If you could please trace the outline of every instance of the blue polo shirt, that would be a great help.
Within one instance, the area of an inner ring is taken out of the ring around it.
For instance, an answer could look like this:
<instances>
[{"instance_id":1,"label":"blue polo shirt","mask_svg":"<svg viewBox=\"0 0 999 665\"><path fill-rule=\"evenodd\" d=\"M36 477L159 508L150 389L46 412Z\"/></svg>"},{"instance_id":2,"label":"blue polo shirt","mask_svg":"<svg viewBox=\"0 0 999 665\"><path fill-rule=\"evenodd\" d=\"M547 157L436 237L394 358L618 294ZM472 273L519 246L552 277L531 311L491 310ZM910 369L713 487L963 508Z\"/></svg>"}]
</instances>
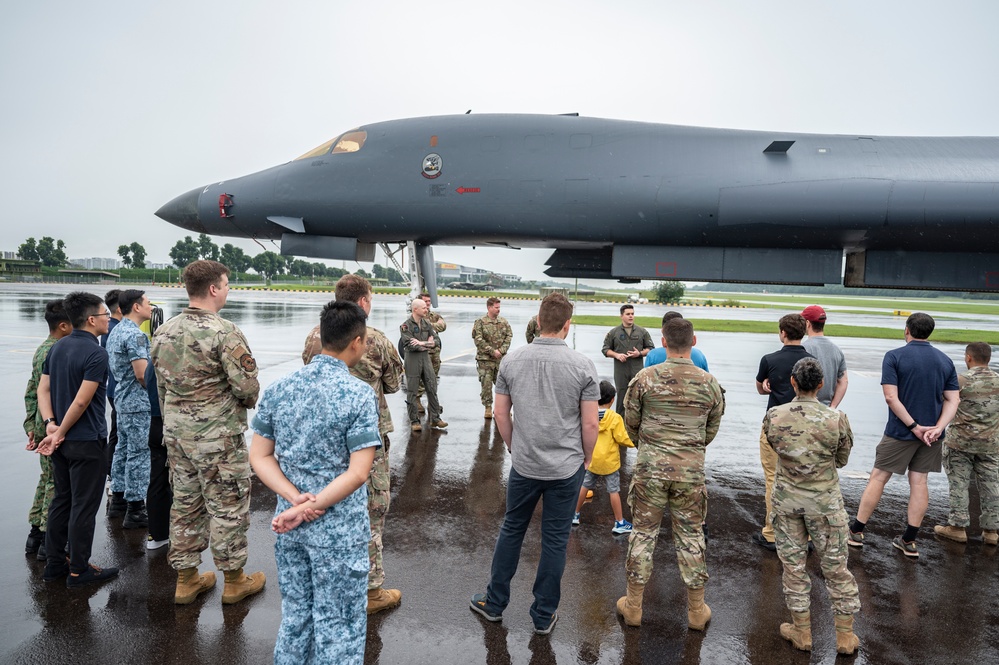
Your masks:
<instances>
[{"instance_id":1,"label":"blue polo shirt","mask_svg":"<svg viewBox=\"0 0 999 665\"><path fill-rule=\"evenodd\" d=\"M899 399L915 422L924 426L934 426L942 412L943 392L949 390L958 391L960 388L954 363L944 353L930 345L928 341L912 340L904 346L887 352L883 360L881 385L896 385ZM917 440L913 434L889 408L888 417L884 433L888 436L902 440Z\"/></svg>"},{"instance_id":2,"label":"blue polo shirt","mask_svg":"<svg viewBox=\"0 0 999 665\"><path fill-rule=\"evenodd\" d=\"M51 349L43 366L42 374L49 376L52 407L57 422L61 423L84 381L94 381L99 385L86 410L66 434L66 441L94 441L108 437L105 416L106 383L108 375L108 356L95 335L83 330L74 330L70 335L59 340Z\"/></svg>"},{"instance_id":3,"label":"blue polo shirt","mask_svg":"<svg viewBox=\"0 0 999 665\"><path fill-rule=\"evenodd\" d=\"M667 358L666 348L659 347L652 350L646 355L644 363L645 368L665 362ZM691 348L691 360L694 365L705 371L709 371L708 364L705 355L695 346Z\"/></svg>"}]
</instances>

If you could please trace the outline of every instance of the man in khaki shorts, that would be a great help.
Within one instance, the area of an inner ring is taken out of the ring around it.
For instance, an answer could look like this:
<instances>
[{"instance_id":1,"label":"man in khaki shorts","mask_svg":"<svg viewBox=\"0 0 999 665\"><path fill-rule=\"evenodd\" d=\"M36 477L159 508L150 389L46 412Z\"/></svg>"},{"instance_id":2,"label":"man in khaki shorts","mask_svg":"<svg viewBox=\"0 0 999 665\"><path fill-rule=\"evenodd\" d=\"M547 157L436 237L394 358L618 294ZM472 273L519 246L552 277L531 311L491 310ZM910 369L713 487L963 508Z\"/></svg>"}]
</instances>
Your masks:
<instances>
[{"instance_id":1,"label":"man in khaki shorts","mask_svg":"<svg viewBox=\"0 0 999 665\"><path fill-rule=\"evenodd\" d=\"M874 511L892 474L908 474L910 489L906 529L903 534L894 538L891 544L912 559L919 556L915 543L917 533L928 506L927 473L941 471L941 449L945 428L956 415L959 399L959 386L955 365L945 354L931 346L927 340L936 325L932 317L924 313L913 313L907 320L904 334L907 345L889 352L884 356L881 381L889 413L884 435L877 447L874 468L861 499L856 518L850 526L848 545L862 548L864 537L863 530Z\"/></svg>"}]
</instances>

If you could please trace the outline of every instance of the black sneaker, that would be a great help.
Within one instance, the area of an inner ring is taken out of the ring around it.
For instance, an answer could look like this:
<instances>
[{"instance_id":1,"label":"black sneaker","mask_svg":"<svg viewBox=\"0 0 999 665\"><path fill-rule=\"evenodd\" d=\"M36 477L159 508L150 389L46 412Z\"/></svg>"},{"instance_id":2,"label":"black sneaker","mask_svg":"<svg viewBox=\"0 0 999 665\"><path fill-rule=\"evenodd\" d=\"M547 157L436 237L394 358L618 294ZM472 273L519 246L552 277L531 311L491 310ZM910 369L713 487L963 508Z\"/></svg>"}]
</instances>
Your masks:
<instances>
[{"instance_id":1,"label":"black sneaker","mask_svg":"<svg viewBox=\"0 0 999 665\"><path fill-rule=\"evenodd\" d=\"M552 631L559 618L557 611L552 615L550 623L545 627L535 627L535 634L540 635L549 635Z\"/></svg>"},{"instance_id":2,"label":"black sneaker","mask_svg":"<svg viewBox=\"0 0 999 665\"><path fill-rule=\"evenodd\" d=\"M67 578L66 584L67 588L74 588L86 585L86 584L102 582L117 576L119 571L117 567L111 567L102 569L90 563L90 567L84 572L76 576L70 574Z\"/></svg>"},{"instance_id":3,"label":"black sneaker","mask_svg":"<svg viewBox=\"0 0 999 665\"><path fill-rule=\"evenodd\" d=\"M33 554L37 552L40 546L44 545L45 536L45 532L40 530L37 525L32 525L25 544L25 554Z\"/></svg>"},{"instance_id":4,"label":"black sneaker","mask_svg":"<svg viewBox=\"0 0 999 665\"><path fill-rule=\"evenodd\" d=\"M857 532L849 531L848 533L847 544L852 547L858 548L862 548L864 544L864 532Z\"/></svg>"},{"instance_id":5,"label":"black sneaker","mask_svg":"<svg viewBox=\"0 0 999 665\"><path fill-rule=\"evenodd\" d=\"M470 604L471 609L490 622L498 622L502 620L502 614L493 614L486 609L486 594L475 594L472 598Z\"/></svg>"},{"instance_id":6,"label":"black sneaker","mask_svg":"<svg viewBox=\"0 0 999 665\"><path fill-rule=\"evenodd\" d=\"M776 546L774 542L767 541L764 536L760 532L755 532L752 537L753 542L770 551L775 552L776 550Z\"/></svg>"}]
</instances>

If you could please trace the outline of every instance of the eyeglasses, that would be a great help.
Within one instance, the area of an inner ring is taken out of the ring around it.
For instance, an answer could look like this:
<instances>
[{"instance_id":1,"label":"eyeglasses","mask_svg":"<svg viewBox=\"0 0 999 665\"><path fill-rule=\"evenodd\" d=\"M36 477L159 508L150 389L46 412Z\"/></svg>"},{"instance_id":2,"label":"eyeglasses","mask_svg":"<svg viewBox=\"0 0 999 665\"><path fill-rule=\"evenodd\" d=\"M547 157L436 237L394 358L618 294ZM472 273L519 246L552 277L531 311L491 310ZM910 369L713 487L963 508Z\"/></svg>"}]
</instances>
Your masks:
<instances>
[{"instance_id":1,"label":"eyeglasses","mask_svg":"<svg viewBox=\"0 0 999 665\"><path fill-rule=\"evenodd\" d=\"M112 314L108 311L106 311L106 312L98 314L92 315L91 316L95 318L99 317L103 317L105 316L110 318Z\"/></svg>"}]
</instances>

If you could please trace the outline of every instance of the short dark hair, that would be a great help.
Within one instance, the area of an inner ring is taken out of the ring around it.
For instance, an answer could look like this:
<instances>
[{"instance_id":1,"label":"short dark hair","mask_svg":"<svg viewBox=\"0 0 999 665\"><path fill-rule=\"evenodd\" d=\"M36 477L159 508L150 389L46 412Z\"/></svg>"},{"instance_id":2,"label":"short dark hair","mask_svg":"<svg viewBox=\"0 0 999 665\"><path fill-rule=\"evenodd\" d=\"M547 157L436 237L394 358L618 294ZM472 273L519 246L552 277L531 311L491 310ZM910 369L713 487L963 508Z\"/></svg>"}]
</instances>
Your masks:
<instances>
[{"instance_id":1,"label":"short dark hair","mask_svg":"<svg viewBox=\"0 0 999 665\"><path fill-rule=\"evenodd\" d=\"M140 304L145 293L144 291L136 289L128 289L121 292L118 303L122 314L126 316L131 313L135 304Z\"/></svg>"},{"instance_id":2,"label":"short dark hair","mask_svg":"<svg viewBox=\"0 0 999 665\"><path fill-rule=\"evenodd\" d=\"M966 350L967 355L971 357L972 360L978 363L987 363L991 360L992 350L990 344L983 342L974 342L967 345Z\"/></svg>"},{"instance_id":3,"label":"short dark hair","mask_svg":"<svg viewBox=\"0 0 999 665\"><path fill-rule=\"evenodd\" d=\"M821 365L817 359L810 357L800 359L796 362L791 371L791 377L794 378L800 391L806 393L813 393L818 389L824 378Z\"/></svg>"},{"instance_id":4,"label":"short dark hair","mask_svg":"<svg viewBox=\"0 0 999 665\"><path fill-rule=\"evenodd\" d=\"M82 329L86 323L88 318L95 315L103 313L104 301L98 296L91 293L78 291L68 294L63 301L66 313L74 329Z\"/></svg>"},{"instance_id":5,"label":"short dark hair","mask_svg":"<svg viewBox=\"0 0 999 665\"><path fill-rule=\"evenodd\" d=\"M348 274L341 277L337 282L335 286L335 297L337 301L346 302L358 303L363 297L370 296L372 291L370 283L365 278L355 274Z\"/></svg>"},{"instance_id":6,"label":"short dark hair","mask_svg":"<svg viewBox=\"0 0 999 665\"><path fill-rule=\"evenodd\" d=\"M430 294L424 291L419 294L419 298L423 299L424 298L430 298Z\"/></svg>"},{"instance_id":7,"label":"short dark hair","mask_svg":"<svg viewBox=\"0 0 999 665\"><path fill-rule=\"evenodd\" d=\"M668 349L674 352L683 352L690 349L693 345L694 332L693 325L690 321L681 318L671 320L663 327L663 335L666 341L666 345Z\"/></svg>"},{"instance_id":8,"label":"short dark hair","mask_svg":"<svg viewBox=\"0 0 999 665\"><path fill-rule=\"evenodd\" d=\"M494 296L493 297L489 297L486 302L488 308L489 307L490 307L501 302L499 298Z\"/></svg>"},{"instance_id":9,"label":"short dark hair","mask_svg":"<svg viewBox=\"0 0 999 665\"><path fill-rule=\"evenodd\" d=\"M784 315L779 321L779 330L784 332L788 340L801 340L805 335L805 319L798 313Z\"/></svg>"},{"instance_id":10,"label":"short dark hair","mask_svg":"<svg viewBox=\"0 0 999 665\"><path fill-rule=\"evenodd\" d=\"M683 319L683 315L681 313L674 311L668 311L663 315L661 325L664 328L669 321L675 319Z\"/></svg>"},{"instance_id":11,"label":"short dark hair","mask_svg":"<svg viewBox=\"0 0 999 665\"><path fill-rule=\"evenodd\" d=\"M366 321L367 317L362 308L354 302L344 301L332 301L325 306L322 312L320 322L320 337L323 348L336 352L340 352L347 348L356 337L366 338Z\"/></svg>"},{"instance_id":12,"label":"short dark hair","mask_svg":"<svg viewBox=\"0 0 999 665\"><path fill-rule=\"evenodd\" d=\"M633 310L635 309L633 305L631 304L625 304L620 307L620 313L622 316L625 312L625 311L629 309Z\"/></svg>"},{"instance_id":13,"label":"short dark hair","mask_svg":"<svg viewBox=\"0 0 999 665\"><path fill-rule=\"evenodd\" d=\"M808 321L813 331L817 333L823 333L826 322L825 320L819 320L817 321Z\"/></svg>"},{"instance_id":14,"label":"short dark hair","mask_svg":"<svg viewBox=\"0 0 999 665\"><path fill-rule=\"evenodd\" d=\"M543 299L539 308L538 322L541 333L550 334L558 333L571 318L573 311L573 304L563 294L555 292L550 294Z\"/></svg>"},{"instance_id":15,"label":"short dark hair","mask_svg":"<svg viewBox=\"0 0 999 665\"><path fill-rule=\"evenodd\" d=\"M927 313L917 312L910 315L906 321L906 326L911 337L918 340L925 340L929 338L935 327L935 320Z\"/></svg>"},{"instance_id":16,"label":"short dark hair","mask_svg":"<svg viewBox=\"0 0 999 665\"><path fill-rule=\"evenodd\" d=\"M104 297L104 302L112 312L119 307L119 301L121 290L116 288L108 291L107 292Z\"/></svg>"},{"instance_id":17,"label":"short dark hair","mask_svg":"<svg viewBox=\"0 0 999 665\"><path fill-rule=\"evenodd\" d=\"M47 302L45 306L45 311L44 316L49 328L50 332L56 330L61 322L71 323L70 317L66 312L63 299L56 299Z\"/></svg>"},{"instance_id":18,"label":"short dark hair","mask_svg":"<svg viewBox=\"0 0 999 665\"><path fill-rule=\"evenodd\" d=\"M195 261L189 264L183 269L182 276L188 296L196 298L208 296L210 286L219 284L222 276L231 274L229 268L217 261L204 259Z\"/></svg>"},{"instance_id":19,"label":"short dark hair","mask_svg":"<svg viewBox=\"0 0 999 665\"><path fill-rule=\"evenodd\" d=\"M610 382L606 380L602 380L599 385L600 396L598 404L603 405L610 404L615 398L617 394L615 386Z\"/></svg>"}]
</instances>

